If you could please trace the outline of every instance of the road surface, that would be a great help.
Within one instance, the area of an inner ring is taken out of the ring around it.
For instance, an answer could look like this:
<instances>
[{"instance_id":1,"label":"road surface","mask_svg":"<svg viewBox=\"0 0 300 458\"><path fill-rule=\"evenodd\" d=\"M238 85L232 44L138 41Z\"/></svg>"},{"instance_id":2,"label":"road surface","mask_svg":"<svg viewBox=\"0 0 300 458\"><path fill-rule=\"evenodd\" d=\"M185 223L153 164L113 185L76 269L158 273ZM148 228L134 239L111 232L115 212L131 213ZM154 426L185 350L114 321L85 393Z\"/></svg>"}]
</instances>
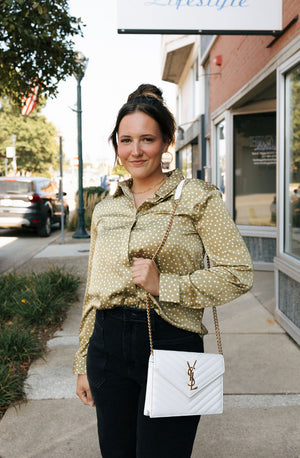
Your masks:
<instances>
[{"instance_id":1,"label":"road surface","mask_svg":"<svg viewBox=\"0 0 300 458\"><path fill-rule=\"evenodd\" d=\"M52 242L60 237L60 230L54 226L51 235L48 237L41 237L37 236L36 232L23 229L0 229L0 273L3 273L26 262L26 261L46 247Z\"/></svg>"}]
</instances>

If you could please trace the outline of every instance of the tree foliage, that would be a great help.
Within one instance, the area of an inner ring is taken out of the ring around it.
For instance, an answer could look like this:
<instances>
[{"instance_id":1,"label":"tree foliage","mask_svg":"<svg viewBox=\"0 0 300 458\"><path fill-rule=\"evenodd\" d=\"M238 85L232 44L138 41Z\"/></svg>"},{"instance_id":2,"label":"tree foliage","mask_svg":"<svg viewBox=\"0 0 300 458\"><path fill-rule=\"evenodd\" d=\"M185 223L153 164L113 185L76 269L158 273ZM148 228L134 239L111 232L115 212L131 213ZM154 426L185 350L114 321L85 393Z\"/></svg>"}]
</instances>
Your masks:
<instances>
[{"instance_id":1,"label":"tree foliage","mask_svg":"<svg viewBox=\"0 0 300 458\"><path fill-rule=\"evenodd\" d=\"M0 0L0 95L9 97L17 103L21 103L22 95L32 92L32 88L39 83L39 93L47 97L57 93L57 85L60 80L64 80L75 72L80 72L80 64L76 62L76 53L73 48L74 44L72 37L82 34L82 24L81 20L69 14L68 0Z\"/></svg>"},{"instance_id":2,"label":"tree foliage","mask_svg":"<svg viewBox=\"0 0 300 458\"><path fill-rule=\"evenodd\" d=\"M48 172L51 167L58 167L58 153L57 132L55 126L51 123L47 121L46 117L40 114L40 107L36 107L30 116L23 116L20 111L20 107L12 103L7 98L0 99L1 106L0 113L0 174L4 175L5 166L6 146L12 146L12 135L16 135L16 145L17 167L20 172L24 174L28 172L34 174L44 174Z\"/></svg>"},{"instance_id":3,"label":"tree foliage","mask_svg":"<svg viewBox=\"0 0 300 458\"><path fill-rule=\"evenodd\" d=\"M112 173L116 175L122 176L123 177L127 175L128 175L128 171L124 168L124 166L120 164L118 164L114 166Z\"/></svg>"}]
</instances>

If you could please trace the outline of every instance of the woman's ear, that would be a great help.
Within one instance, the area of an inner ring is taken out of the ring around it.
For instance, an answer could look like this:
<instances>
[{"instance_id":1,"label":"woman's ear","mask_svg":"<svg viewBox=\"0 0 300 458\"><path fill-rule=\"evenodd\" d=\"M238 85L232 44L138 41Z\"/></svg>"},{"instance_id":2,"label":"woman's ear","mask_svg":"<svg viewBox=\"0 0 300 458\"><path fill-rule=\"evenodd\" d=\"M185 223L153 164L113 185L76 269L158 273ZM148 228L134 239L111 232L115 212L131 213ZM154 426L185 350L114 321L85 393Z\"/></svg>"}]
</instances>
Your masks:
<instances>
[{"instance_id":1,"label":"woman's ear","mask_svg":"<svg viewBox=\"0 0 300 458\"><path fill-rule=\"evenodd\" d=\"M168 152L168 149L170 145L170 142L165 142L164 145L162 153L164 153Z\"/></svg>"}]
</instances>

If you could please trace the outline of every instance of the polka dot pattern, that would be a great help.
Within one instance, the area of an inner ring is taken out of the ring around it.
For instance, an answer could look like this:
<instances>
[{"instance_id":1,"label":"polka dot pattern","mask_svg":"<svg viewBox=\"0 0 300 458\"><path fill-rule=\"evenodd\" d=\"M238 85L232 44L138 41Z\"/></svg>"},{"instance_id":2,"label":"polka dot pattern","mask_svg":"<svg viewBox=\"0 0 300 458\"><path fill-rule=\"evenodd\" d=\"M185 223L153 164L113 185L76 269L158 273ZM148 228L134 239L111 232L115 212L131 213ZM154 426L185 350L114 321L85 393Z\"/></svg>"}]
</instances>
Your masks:
<instances>
[{"instance_id":1,"label":"polka dot pattern","mask_svg":"<svg viewBox=\"0 0 300 458\"><path fill-rule=\"evenodd\" d=\"M159 297L152 297L152 306L160 316L175 326L204 335L207 331L202 323L203 312L206 307L223 304L231 301L250 289L253 281L253 271L251 259L245 244L229 214L223 202L220 191L214 186L197 179L189 179L184 185L171 230L166 242L156 261L160 272L160 288ZM114 195L106 198L97 205L94 211L91 229L91 243L87 283L79 334L80 345L74 361L73 373L86 374L86 358L89 341L93 331L96 310L124 306L146 308L145 292L133 283L131 269L132 257L141 257L150 258L161 241L173 209L174 195L177 186L183 177L179 169L168 173L168 178L152 198L147 200L136 210L132 194L130 190L131 180L121 182ZM205 251L211 260L211 268L205 268L203 260Z\"/></svg>"}]
</instances>

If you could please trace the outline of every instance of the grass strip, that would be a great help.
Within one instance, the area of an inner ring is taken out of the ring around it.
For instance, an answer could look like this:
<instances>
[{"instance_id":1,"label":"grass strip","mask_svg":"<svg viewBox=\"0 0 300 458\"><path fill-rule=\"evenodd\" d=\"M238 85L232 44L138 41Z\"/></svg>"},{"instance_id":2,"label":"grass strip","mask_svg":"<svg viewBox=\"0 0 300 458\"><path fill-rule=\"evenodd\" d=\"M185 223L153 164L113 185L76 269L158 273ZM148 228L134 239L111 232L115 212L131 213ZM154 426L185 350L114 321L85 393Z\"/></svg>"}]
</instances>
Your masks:
<instances>
[{"instance_id":1,"label":"grass strip","mask_svg":"<svg viewBox=\"0 0 300 458\"><path fill-rule=\"evenodd\" d=\"M46 343L66 318L68 308L77 297L76 293L80 282L79 277L58 267L53 267L46 271L38 274L33 272L29 275L21 275L14 272L0 276L0 420L9 406L25 401L24 384L30 364L45 353Z\"/></svg>"}]
</instances>

